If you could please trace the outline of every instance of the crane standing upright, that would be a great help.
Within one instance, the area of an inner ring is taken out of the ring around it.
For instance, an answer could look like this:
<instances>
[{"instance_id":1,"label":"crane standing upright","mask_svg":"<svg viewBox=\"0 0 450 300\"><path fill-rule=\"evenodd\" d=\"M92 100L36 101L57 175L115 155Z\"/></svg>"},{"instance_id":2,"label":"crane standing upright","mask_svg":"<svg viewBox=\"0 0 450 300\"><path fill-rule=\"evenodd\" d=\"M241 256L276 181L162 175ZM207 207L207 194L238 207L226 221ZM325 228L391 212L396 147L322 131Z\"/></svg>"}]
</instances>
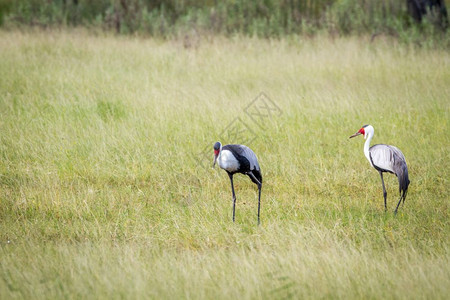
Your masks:
<instances>
[{"instance_id":1,"label":"crane standing upright","mask_svg":"<svg viewBox=\"0 0 450 300\"><path fill-rule=\"evenodd\" d=\"M225 170L229 176L231 183L233 202L233 223L235 220L235 211L236 199L233 182L233 175L236 173L241 173L249 176L252 181L258 186L258 226L260 223L260 205L262 182L261 170L256 155L248 146L232 144L223 146L219 141L214 144L214 156L213 169L217 161L221 169Z\"/></svg>"},{"instance_id":2,"label":"crane standing upright","mask_svg":"<svg viewBox=\"0 0 450 300\"><path fill-rule=\"evenodd\" d=\"M391 145L379 144L370 147L370 143L374 135L374 128L370 125L365 125L349 138L352 138L362 134L366 140L364 147L364 153L370 164L379 172L382 182L385 210L387 210L387 205L386 201L387 197L383 176L384 171L395 174L398 177L400 198L394 213L396 214L399 206L403 199L403 205L405 200L410 182L408 174L408 170L405 158L402 152L396 147Z\"/></svg>"}]
</instances>

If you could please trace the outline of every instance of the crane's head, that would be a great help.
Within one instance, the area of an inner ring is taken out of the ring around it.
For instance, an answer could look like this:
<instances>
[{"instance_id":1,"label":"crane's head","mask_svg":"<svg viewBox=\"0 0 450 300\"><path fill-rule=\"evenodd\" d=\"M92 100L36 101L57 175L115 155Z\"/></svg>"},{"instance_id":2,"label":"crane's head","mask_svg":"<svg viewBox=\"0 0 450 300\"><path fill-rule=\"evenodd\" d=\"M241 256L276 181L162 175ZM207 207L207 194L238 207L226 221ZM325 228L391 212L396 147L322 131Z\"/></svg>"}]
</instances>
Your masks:
<instances>
[{"instance_id":1,"label":"crane's head","mask_svg":"<svg viewBox=\"0 0 450 300\"><path fill-rule=\"evenodd\" d=\"M213 169L215 166L216 162L221 150L222 150L222 144L220 142L216 142L214 145L214 154Z\"/></svg>"},{"instance_id":2,"label":"crane's head","mask_svg":"<svg viewBox=\"0 0 450 300\"><path fill-rule=\"evenodd\" d=\"M370 125L364 125L364 126L360 128L358 132L357 132L348 138L352 138L362 134L363 135L365 140L369 134L373 135L374 131L374 128Z\"/></svg>"}]
</instances>

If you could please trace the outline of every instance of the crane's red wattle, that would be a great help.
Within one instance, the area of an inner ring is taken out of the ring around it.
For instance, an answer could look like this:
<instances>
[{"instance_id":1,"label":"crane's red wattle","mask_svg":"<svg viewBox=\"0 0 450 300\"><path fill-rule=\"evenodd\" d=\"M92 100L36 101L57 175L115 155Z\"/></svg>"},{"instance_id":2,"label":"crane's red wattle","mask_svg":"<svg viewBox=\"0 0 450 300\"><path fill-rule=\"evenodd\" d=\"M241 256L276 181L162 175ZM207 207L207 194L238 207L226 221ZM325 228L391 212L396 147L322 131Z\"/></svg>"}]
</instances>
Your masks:
<instances>
[{"instance_id":1,"label":"crane's red wattle","mask_svg":"<svg viewBox=\"0 0 450 300\"><path fill-rule=\"evenodd\" d=\"M214 155L218 155L219 154L219 150L214 150Z\"/></svg>"},{"instance_id":2,"label":"crane's red wattle","mask_svg":"<svg viewBox=\"0 0 450 300\"><path fill-rule=\"evenodd\" d=\"M364 127L363 129L362 127L359 131L359 133L362 133L360 134L365 135Z\"/></svg>"}]
</instances>

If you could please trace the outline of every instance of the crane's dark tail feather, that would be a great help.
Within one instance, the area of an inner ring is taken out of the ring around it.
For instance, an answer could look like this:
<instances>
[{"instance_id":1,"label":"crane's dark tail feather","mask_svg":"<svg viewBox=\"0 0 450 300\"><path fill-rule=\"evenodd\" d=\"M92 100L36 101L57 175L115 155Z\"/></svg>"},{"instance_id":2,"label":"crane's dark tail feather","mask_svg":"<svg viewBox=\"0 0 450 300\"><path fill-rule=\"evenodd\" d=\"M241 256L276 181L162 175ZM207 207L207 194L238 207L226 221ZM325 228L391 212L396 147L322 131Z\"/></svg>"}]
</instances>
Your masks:
<instances>
[{"instance_id":1,"label":"crane's dark tail feather","mask_svg":"<svg viewBox=\"0 0 450 300\"><path fill-rule=\"evenodd\" d=\"M252 173L258 181L262 184L262 176L260 171L255 169L255 170L250 171L252 172ZM253 183L258 184L258 182L257 182L250 176L249 176Z\"/></svg>"}]
</instances>

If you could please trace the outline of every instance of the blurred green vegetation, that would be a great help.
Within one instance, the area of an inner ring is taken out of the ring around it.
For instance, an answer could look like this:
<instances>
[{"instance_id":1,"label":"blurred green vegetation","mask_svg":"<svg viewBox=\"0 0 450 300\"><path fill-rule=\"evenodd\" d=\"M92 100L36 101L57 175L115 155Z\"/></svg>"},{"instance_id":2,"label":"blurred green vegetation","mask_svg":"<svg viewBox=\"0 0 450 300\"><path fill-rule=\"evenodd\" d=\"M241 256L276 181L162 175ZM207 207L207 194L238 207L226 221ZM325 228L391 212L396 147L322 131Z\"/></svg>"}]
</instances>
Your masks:
<instances>
[{"instance_id":1,"label":"blurred green vegetation","mask_svg":"<svg viewBox=\"0 0 450 300\"><path fill-rule=\"evenodd\" d=\"M320 31L325 31L333 35L364 34L376 35L382 33L408 40L411 36L419 40L425 37L436 39L447 44L448 36L445 31L449 21L444 22L437 16L438 8L433 12L429 12L421 23L415 22L408 12L406 0L259 0L255 1L235 0L220 1L214 0L85 0L0 0L0 21L3 27L34 26L43 27L72 26L82 26L118 32L122 34L137 33L163 37L178 36L193 32L231 35L235 33L263 37L276 37L292 34L300 34L313 35Z\"/></svg>"}]
</instances>

